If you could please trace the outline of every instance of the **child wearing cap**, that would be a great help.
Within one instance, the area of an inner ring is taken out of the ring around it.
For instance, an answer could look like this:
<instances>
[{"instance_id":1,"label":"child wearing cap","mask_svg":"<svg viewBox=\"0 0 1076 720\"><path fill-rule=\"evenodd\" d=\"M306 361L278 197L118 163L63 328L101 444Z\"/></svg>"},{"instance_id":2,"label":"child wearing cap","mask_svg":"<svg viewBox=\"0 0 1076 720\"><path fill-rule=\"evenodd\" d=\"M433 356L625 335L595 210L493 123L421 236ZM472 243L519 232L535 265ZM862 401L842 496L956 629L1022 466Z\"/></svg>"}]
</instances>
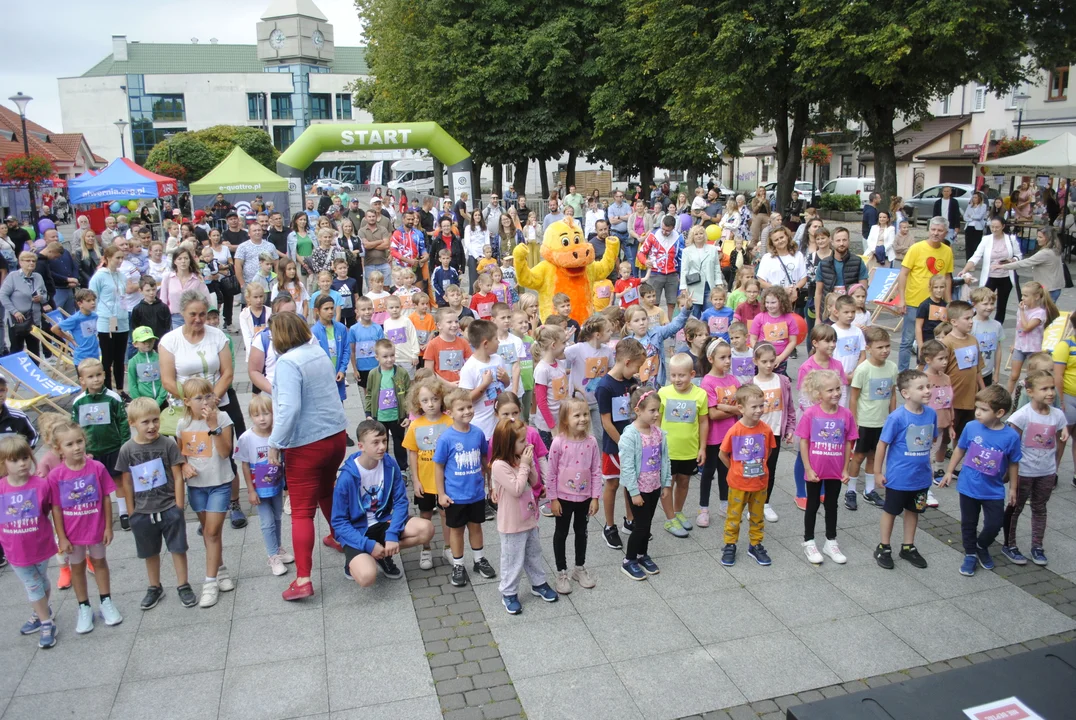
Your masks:
<instances>
[{"instance_id":1,"label":"child wearing cap","mask_svg":"<svg viewBox=\"0 0 1076 720\"><path fill-rule=\"evenodd\" d=\"M150 326L135 327L132 333L132 343L137 352L128 362L128 390L131 398L147 397L153 400L163 409L167 403L167 393L160 378L159 355L154 349L158 339Z\"/></svg>"}]
</instances>

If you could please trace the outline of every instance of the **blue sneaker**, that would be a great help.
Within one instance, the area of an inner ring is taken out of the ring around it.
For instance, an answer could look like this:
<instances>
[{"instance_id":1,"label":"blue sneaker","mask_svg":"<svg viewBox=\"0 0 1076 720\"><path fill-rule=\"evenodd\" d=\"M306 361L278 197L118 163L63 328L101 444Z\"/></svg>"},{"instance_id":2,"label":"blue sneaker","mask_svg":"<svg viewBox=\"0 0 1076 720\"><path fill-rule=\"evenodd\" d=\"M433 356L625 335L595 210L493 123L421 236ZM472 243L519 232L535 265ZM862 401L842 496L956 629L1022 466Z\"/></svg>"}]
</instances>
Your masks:
<instances>
[{"instance_id":1,"label":"blue sneaker","mask_svg":"<svg viewBox=\"0 0 1076 720\"><path fill-rule=\"evenodd\" d=\"M509 615L519 615L522 611L522 607L517 595L508 595L502 596L502 602Z\"/></svg>"},{"instance_id":2,"label":"blue sneaker","mask_svg":"<svg viewBox=\"0 0 1076 720\"><path fill-rule=\"evenodd\" d=\"M1028 563L1028 559L1021 553L1017 546L1013 545L1014 546L1002 546L1001 553L1014 564L1019 565L1025 565Z\"/></svg>"},{"instance_id":3,"label":"blue sneaker","mask_svg":"<svg viewBox=\"0 0 1076 720\"><path fill-rule=\"evenodd\" d=\"M749 545L748 554L751 557L761 566L768 566L772 564L772 560L761 543L756 545Z\"/></svg>"},{"instance_id":4,"label":"blue sneaker","mask_svg":"<svg viewBox=\"0 0 1076 720\"><path fill-rule=\"evenodd\" d=\"M977 565L977 556L973 554L969 555L965 555L964 559L959 571L962 575L970 577L974 576Z\"/></svg>"},{"instance_id":5,"label":"blue sneaker","mask_svg":"<svg viewBox=\"0 0 1076 720\"><path fill-rule=\"evenodd\" d=\"M622 564L621 569L623 573L633 580L639 581L646 580L648 576L637 561L625 559Z\"/></svg>"},{"instance_id":6,"label":"blue sneaker","mask_svg":"<svg viewBox=\"0 0 1076 720\"><path fill-rule=\"evenodd\" d=\"M737 548L736 544L730 543L725 545L720 562L723 566L730 567L735 565Z\"/></svg>"},{"instance_id":7,"label":"blue sneaker","mask_svg":"<svg viewBox=\"0 0 1076 720\"><path fill-rule=\"evenodd\" d=\"M39 641L39 648L46 649L53 647L56 643L56 638L58 633L58 629L55 622L51 621L47 623L42 623L41 629L41 633Z\"/></svg>"},{"instance_id":8,"label":"blue sneaker","mask_svg":"<svg viewBox=\"0 0 1076 720\"><path fill-rule=\"evenodd\" d=\"M979 563L985 570L992 570L995 568L995 564L988 550L980 548L977 551L977 555Z\"/></svg>"},{"instance_id":9,"label":"blue sneaker","mask_svg":"<svg viewBox=\"0 0 1076 720\"><path fill-rule=\"evenodd\" d=\"M536 586L532 586L531 593L547 602L556 602L559 598L558 594L546 583Z\"/></svg>"},{"instance_id":10,"label":"blue sneaker","mask_svg":"<svg viewBox=\"0 0 1076 720\"><path fill-rule=\"evenodd\" d=\"M649 555L645 555L636 561L647 575L654 575L659 573L660 571L658 567L650 557Z\"/></svg>"},{"instance_id":11,"label":"blue sneaker","mask_svg":"<svg viewBox=\"0 0 1076 720\"><path fill-rule=\"evenodd\" d=\"M1045 566L1049 563L1045 555L1042 547L1033 546L1031 549L1031 559L1034 564L1041 566Z\"/></svg>"}]
</instances>

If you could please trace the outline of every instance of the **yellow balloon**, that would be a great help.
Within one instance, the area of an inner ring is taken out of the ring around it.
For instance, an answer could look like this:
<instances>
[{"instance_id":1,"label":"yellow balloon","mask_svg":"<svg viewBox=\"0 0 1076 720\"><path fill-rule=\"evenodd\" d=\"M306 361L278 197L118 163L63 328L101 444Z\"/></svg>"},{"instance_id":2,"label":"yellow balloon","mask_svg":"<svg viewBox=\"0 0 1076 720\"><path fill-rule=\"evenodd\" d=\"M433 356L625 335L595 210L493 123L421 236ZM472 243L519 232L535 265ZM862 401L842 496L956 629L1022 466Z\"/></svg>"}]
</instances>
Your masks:
<instances>
[{"instance_id":1,"label":"yellow balloon","mask_svg":"<svg viewBox=\"0 0 1076 720\"><path fill-rule=\"evenodd\" d=\"M130 211L137 211L138 209L138 205L137 201L132 200L128 202L127 207Z\"/></svg>"},{"instance_id":2,"label":"yellow balloon","mask_svg":"<svg viewBox=\"0 0 1076 720\"><path fill-rule=\"evenodd\" d=\"M715 224L712 224L706 227L706 234L708 241L712 243L717 241L721 235L721 229L719 225Z\"/></svg>"}]
</instances>

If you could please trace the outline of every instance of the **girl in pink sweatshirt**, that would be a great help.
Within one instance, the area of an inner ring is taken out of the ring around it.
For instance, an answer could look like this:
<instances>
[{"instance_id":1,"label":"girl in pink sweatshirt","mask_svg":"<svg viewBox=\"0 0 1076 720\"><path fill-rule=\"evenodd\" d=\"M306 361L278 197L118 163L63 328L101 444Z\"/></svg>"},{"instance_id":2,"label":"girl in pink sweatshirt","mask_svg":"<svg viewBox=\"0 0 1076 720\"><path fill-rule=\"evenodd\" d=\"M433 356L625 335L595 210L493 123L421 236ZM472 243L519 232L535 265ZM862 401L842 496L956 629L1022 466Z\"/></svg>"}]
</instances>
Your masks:
<instances>
[{"instance_id":1,"label":"girl in pink sweatshirt","mask_svg":"<svg viewBox=\"0 0 1076 720\"><path fill-rule=\"evenodd\" d=\"M493 433L491 476L493 498L497 505L497 524L501 542L501 574L500 589L503 604L509 614L519 614L522 610L517 593L521 571L525 570L531 582L531 593L549 602L555 602L559 597L547 583L543 567L538 525L538 508L532 488L539 482L535 466L533 449L527 442L526 426L522 422L505 419L499 422Z\"/></svg>"},{"instance_id":2,"label":"girl in pink sweatshirt","mask_svg":"<svg viewBox=\"0 0 1076 720\"><path fill-rule=\"evenodd\" d=\"M556 434L549 452L550 474L547 489L553 515L556 519L553 543L557 574L555 589L560 594L571 593L571 580L575 580L581 587L589 589L596 585L585 566L588 518L596 514L602 487L600 464L601 455L597 440L592 433L588 402L578 398L571 398L561 402ZM575 531L575 566L569 578L566 557L566 542L570 525Z\"/></svg>"}]
</instances>

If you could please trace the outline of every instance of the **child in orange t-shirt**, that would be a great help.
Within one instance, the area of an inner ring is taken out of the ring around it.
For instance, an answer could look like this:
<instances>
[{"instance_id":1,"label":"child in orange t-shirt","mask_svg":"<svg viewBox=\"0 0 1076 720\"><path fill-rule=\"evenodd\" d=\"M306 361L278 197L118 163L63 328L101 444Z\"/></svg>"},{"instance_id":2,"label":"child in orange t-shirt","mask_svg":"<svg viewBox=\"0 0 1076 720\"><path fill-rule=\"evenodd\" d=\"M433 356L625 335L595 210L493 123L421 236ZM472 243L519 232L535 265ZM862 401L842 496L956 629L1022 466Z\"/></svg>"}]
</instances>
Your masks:
<instances>
[{"instance_id":1,"label":"child in orange t-shirt","mask_svg":"<svg viewBox=\"0 0 1076 720\"><path fill-rule=\"evenodd\" d=\"M762 544L764 536L764 506L767 498L768 476L767 458L777 443L768 425L761 420L765 404L765 395L757 385L748 384L740 387L736 393L736 402L742 413L741 419L730 428L722 441L719 458L729 468L727 479L729 487L728 504L725 527L725 544L721 560L723 566L735 565L736 549L744 507L748 508L750 516L748 555L760 565L769 567L771 560Z\"/></svg>"},{"instance_id":2,"label":"child in orange t-shirt","mask_svg":"<svg viewBox=\"0 0 1076 720\"><path fill-rule=\"evenodd\" d=\"M472 353L470 346L463 338L458 336L459 330L459 319L452 308L441 308L438 312L437 325L438 335L430 339L422 356L426 363L443 382L452 387L458 387L459 375L464 363Z\"/></svg>"},{"instance_id":3,"label":"child in orange t-shirt","mask_svg":"<svg viewBox=\"0 0 1076 720\"><path fill-rule=\"evenodd\" d=\"M413 311L409 317L416 330L417 338L420 346L419 353L422 362L424 365L424 354L430 340L435 337L437 328L436 320L429 311L430 300L428 294L417 290L412 296Z\"/></svg>"}]
</instances>

